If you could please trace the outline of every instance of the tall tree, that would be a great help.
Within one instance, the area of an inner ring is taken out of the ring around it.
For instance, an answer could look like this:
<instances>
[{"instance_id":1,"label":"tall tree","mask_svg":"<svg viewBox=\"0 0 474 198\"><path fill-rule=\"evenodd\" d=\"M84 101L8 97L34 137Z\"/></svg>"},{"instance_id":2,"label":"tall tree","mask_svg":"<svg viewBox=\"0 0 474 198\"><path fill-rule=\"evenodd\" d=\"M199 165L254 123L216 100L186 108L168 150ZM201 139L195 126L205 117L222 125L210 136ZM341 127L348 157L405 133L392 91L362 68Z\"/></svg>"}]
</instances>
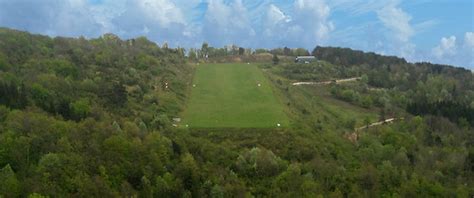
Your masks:
<instances>
[{"instance_id":1,"label":"tall tree","mask_svg":"<svg viewBox=\"0 0 474 198\"><path fill-rule=\"evenodd\" d=\"M280 64L279 63L280 60L276 54L274 54L272 60L274 65Z\"/></svg>"},{"instance_id":2,"label":"tall tree","mask_svg":"<svg viewBox=\"0 0 474 198\"><path fill-rule=\"evenodd\" d=\"M19 195L20 191L20 184L14 172L11 168L9 164L6 165L6 166L1 169L0 170L0 197L4 196L7 197L16 197Z\"/></svg>"},{"instance_id":3,"label":"tall tree","mask_svg":"<svg viewBox=\"0 0 474 198\"><path fill-rule=\"evenodd\" d=\"M209 44L205 42L202 44L201 51L204 59L205 58L209 55Z\"/></svg>"},{"instance_id":4,"label":"tall tree","mask_svg":"<svg viewBox=\"0 0 474 198\"><path fill-rule=\"evenodd\" d=\"M244 55L245 51L245 49L241 47L239 47L239 55Z\"/></svg>"}]
</instances>

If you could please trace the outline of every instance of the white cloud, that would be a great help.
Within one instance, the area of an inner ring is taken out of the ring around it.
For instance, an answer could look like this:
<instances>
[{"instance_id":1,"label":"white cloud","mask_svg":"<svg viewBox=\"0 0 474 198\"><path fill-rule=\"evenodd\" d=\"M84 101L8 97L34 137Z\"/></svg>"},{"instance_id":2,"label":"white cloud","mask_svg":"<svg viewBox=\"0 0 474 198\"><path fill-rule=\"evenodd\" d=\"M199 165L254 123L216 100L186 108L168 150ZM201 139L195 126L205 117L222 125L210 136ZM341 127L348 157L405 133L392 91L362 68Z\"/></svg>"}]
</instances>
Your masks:
<instances>
[{"instance_id":1,"label":"white cloud","mask_svg":"<svg viewBox=\"0 0 474 198\"><path fill-rule=\"evenodd\" d=\"M26 28L30 31L54 36L58 35L65 36L75 36L84 35L90 37L96 37L108 32L112 32L127 38L145 34L148 32L152 33L166 29L171 31L175 34L180 35L176 30L178 29L173 24L179 23L182 27L186 22L179 7L174 4L172 0L104 0L100 3L94 4L87 0L54 0L42 1L20 0L12 1L0 0L0 25L20 29ZM150 31L143 31L144 27L149 28Z\"/></svg>"},{"instance_id":2,"label":"white cloud","mask_svg":"<svg viewBox=\"0 0 474 198\"><path fill-rule=\"evenodd\" d=\"M474 70L474 32L466 32L464 37L465 55L462 55L465 57L466 61L469 65L463 65L466 66L470 66L472 70L473 68Z\"/></svg>"},{"instance_id":3,"label":"white cloud","mask_svg":"<svg viewBox=\"0 0 474 198\"><path fill-rule=\"evenodd\" d=\"M404 57L406 59L409 61L418 61L423 59L421 55L419 54L423 53L418 50L416 45L412 42L412 38L417 34L423 31L436 24L436 20L431 20L423 21L417 24L411 24L412 16L408 13L403 10L400 5L401 0L392 0L388 1L384 1L384 4L378 4L383 6L373 11L377 14L377 17L381 23L385 28L385 37L384 42L386 43L383 50L390 54ZM372 38L365 38L369 40Z\"/></svg>"},{"instance_id":4,"label":"white cloud","mask_svg":"<svg viewBox=\"0 0 474 198\"><path fill-rule=\"evenodd\" d=\"M313 16L319 19L324 19L328 17L330 13L330 9L329 7L324 1L320 0L296 0L295 2L295 6L296 10L301 11L309 11L308 13Z\"/></svg>"},{"instance_id":5,"label":"white cloud","mask_svg":"<svg viewBox=\"0 0 474 198\"><path fill-rule=\"evenodd\" d=\"M455 54L456 52L456 38L455 36L451 36L447 38L445 37L442 38L439 45L433 49L433 53L435 57L440 58L442 58L446 56L451 56Z\"/></svg>"},{"instance_id":6,"label":"white cloud","mask_svg":"<svg viewBox=\"0 0 474 198\"><path fill-rule=\"evenodd\" d=\"M46 3L43 1L32 1L22 0L12 1L0 0L0 25L18 29L31 31L37 33L48 34L54 36L60 35L63 36L77 36L82 34L93 35L100 30L100 26L91 15L87 0L67 0L63 1L57 0L50 0Z\"/></svg>"},{"instance_id":7,"label":"white cloud","mask_svg":"<svg viewBox=\"0 0 474 198\"><path fill-rule=\"evenodd\" d=\"M269 7L268 11L267 11L265 24L271 26L273 26L281 22L285 22L287 23L291 21L291 18L283 13L278 7L273 4L272 3Z\"/></svg>"},{"instance_id":8,"label":"white cloud","mask_svg":"<svg viewBox=\"0 0 474 198\"><path fill-rule=\"evenodd\" d=\"M459 66L474 68L474 44L473 40L474 34L471 32L466 32L464 35L464 39L457 39L456 36L445 37L441 38L440 43L435 47L431 50L431 56L427 59L434 61L444 64L453 64Z\"/></svg>"},{"instance_id":9,"label":"white cloud","mask_svg":"<svg viewBox=\"0 0 474 198\"><path fill-rule=\"evenodd\" d=\"M105 33L112 32L124 38L129 38L139 36L147 36L151 39L158 42L168 41L171 45L194 46L203 41L209 41L212 45L220 46L232 43L250 47L274 47L286 45L296 47L304 47L311 48L318 44L324 43L335 28L330 18L331 10L324 0L297 0L285 3L268 0L259 1L241 0L103 0L98 3L93 3L88 0L54 0L42 1L20 0L12 1L0 0L0 25L20 29L26 29L33 32L52 35L97 37ZM269 37L262 38L265 34Z\"/></svg>"},{"instance_id":10,"label":"white cloud","mask_svg":"<svg viewBox=\"0 0 474 198\"><path fill-rule=\"evenodd\" d=\"M112 19L118 16L125 11L125 4L122 0L122 2L110 0L104 0L104 3L100 5L92 5L90 9L91 11L92 16L94 19L101 27L100 33L114 32L115 26L111 23Z\"/></svg>"},{"instance_id":11,"label":"white cloud","mask_svg":"<svg viewBox=\"0 0 474 198\"><path fill-rule=\"evenodd\" d=\"M375 0L331 0L330 2L329 0L330 6L331 6L336 10L343 11L349 13L353 15L358 15L365 14L377 11L387 5L387 1Z\"/></svg>"},{"instance_id":12,"label":"white cloud","mask_svg":"<svg viewBox=\"0 0 474 198\"><path fill-rule=\"evenodd\" d=\"M457 66L461 66L473 69L474 67L474 44L473 40L474 34L471 32L466 32L464 35L464 39L457 39L456 36L445 37L441 38L439 44L431 50L431 55L426 57L429 60L434 61L438 63L455 65Z\"/></svg>"},{"instance_id":13,"label":"white cloud","mask_svg":"<svg viewBox=\"0 0 474 198\"><path fill-rule=\"evenodd\" d=\"M230 44L235 44L248 45L256 34L248 17L249 17L248 11L241 0L236 0L229 4L224 3L222 0L210 0L205 15L203 28L201 33L204 39L211 42L211 44L219 46Z\"/></svg>"},{"instance_id":14,"label":"white cloud","mask_svg":"<svg viewBox=\"0 0 474 198\"><path fill-rule=\"evenodd\" d=\"M437 25L439 22L438 20L432 19L430 20L424 21L417 24L414 24L413 28L416 34L428 31L429 30L433 27Z\"/></svg>"},{"instance_id":15,"label":"white cloud","mask_svg":"<svg viewBox=\"0 0 474 198\"><path fill-rule=\"evenodd\" d=\"M90 10L85 0L69 0L62 3L55 4L57 7L57 11L53 13L42 10L46 12L40 14L46 17L53 17L48 22L48 27L46 31L53 35L58 35L77 36L79 32L84 32L85 34L89 34L94 33L100 29L100 26L90 14Z\"/></svg>"},{"instance_id":16,"label":"white cloud","mask_svg":"<svg viewBox=\"0 0 474 198\"><path fill-rule=\"evenodd\" d=\"M271 43L272 38L274 41L281 40L281 36L285 34L288 30L287 29L290 24L289 22L291 22L291 17L284 14L284 13L280 8L273 4L271 4L268 8L264 18L262 26L264 27L263 34L263 39L264 37L267 43Z\"/></svg>"},{"instance_id":17,"label":"white cloud","mask_svg":"<svg viewBox=\"0 0 474 198\"><path fill-rule=\"evenodd\" d=\"M111 19L115 26L123 27L125 25L123 24L130 25L134 24L141 27L145 25L149 26L165 28L178 24L185 25L186 23L184 16L180 8L174 4L171 0L125 0L118 3L114 2L115 6L120 3L124 5L121 6L122 12L116 12L115 16L111 16ZM103 11L110 11L110 7L114 8L111 2L101 6L106 10ZM121 20L117 20L118 17Z\"/></svg>"},{"instance_id":18,"label":"white cloud","mask_svg":"<svg viewBox=\"0 0 474 198\"><path fill-rule=\"evenodd\" d=\"M329 7L324 0L296 0L295 3L295 12L294 10L295 17L299 26L303 28L308 28L313 33L308 36L312 36L321 41L327 39L329 33L335 29L333 23L328 19L330 15L331 11Z\"/></svg>"},{"instance_id":19,"label":"white cloud","mask_svg":"<svg viewBox=\"0 0 474 198\"><path fill-rule=\"evenodd\" d=\"M181 11L172 1L168 0L136 0L136 4L138 4L138 7L143 11L146 16L162 25L162 26L167 27L172 23L178 23L185 24L184 16Z\"/></svg>"},{"instance_id":20,"label":"white cloud","mask_svg":"<svg viewBox=\"0 0 474 198\"><path fill-rule=\"evenodd\" d=\"M335 28L332 21L329 18L331 14L331 10L324 0L296 0L290 8L286 8L289 14L287 14L280 8L274 4L268 5L262 25L263 29L263 36L260 40L260 43L267 47L280 47L284 46L312 48L319 44L324 44L328 39L330 34Z\"/></svg>"},{"instance_id":21,"label":"white cloud","mask_svg":"<svg viewBox=\"0 0 474 198\"><path fill-rule=\"evenodd\" d=\"M68 0L65 2L67 2L73 7L80 7L85 6L87 2L84 0Z\"/></svg>"},{"instance_id":22,"label":"white cloud","mask_svg":"<svg viewBox=\"0 0 474 198\"><path fill-rule=\"evenodd\" d=\"M410 24L412 17L408 14L398 7L398 2L392 1L385 6L381 10L377 11L377 15L381 22L388 28L393 31L394 36L401 42L408 42L413 35L416 33Z\"/></svg>"},{"instance_id":23,"label":"white cloud","mask_svg":"<svg viewBox=\"0 0 474 198\"><path fill-rule=\"evenodd\" d=\"M209 22L220 27L225 26L230 22L229 19L231 16L232 12L231 7L227 5L223 2L219 0L211 0L208 4L208 9L206 13L206 18L207 22Z\"/></svg>"},{"instance_id":24,"label":"white cloud","mask_svg":"<svg viewBox=\"0 0 474 198\"><path fill-rule=\"evenodd\" d=\"M474 48L474 32L466 32L465 35L464 41L466 46L472 48Z\"/></svg>"}]
</instances>

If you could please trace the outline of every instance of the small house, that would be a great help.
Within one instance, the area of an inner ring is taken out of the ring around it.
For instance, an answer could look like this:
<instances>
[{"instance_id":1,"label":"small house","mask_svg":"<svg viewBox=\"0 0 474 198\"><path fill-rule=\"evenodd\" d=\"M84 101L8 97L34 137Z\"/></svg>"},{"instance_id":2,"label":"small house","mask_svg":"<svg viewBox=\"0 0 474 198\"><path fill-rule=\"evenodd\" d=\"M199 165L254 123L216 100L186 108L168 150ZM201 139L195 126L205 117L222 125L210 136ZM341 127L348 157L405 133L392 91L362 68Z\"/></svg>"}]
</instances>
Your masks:
<instances>
[{"instance_id":1,"label":"small house","mask_svg":"<svg viewBox=\"0 0 474 198\"><path fill-rule=\"evenodd\" d=\"M314 56L297 56L295 60L295 63L308 63L317 61L316 57Z\"/></svg>"}]
</instances>

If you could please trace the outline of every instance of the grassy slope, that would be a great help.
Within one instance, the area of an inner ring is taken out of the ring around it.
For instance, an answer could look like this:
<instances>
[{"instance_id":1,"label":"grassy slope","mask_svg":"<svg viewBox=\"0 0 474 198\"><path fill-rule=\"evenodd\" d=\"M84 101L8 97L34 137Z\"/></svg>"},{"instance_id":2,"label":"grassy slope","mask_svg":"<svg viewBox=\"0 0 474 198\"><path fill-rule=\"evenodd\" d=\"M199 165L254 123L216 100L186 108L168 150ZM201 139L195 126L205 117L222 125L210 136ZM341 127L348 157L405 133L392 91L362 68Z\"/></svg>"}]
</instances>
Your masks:
<instances>
[{"instance_id":1,"label":"grassy slope","mask_svg":"<svg viewBox=\"0 0 474 198\"><path fill-rule=\"evenodd\" d=\"M291 86L291 81L274 74L270 71L266 72L269 77L279 89L278 94L284 103L288 104L289 114L292 120L298 120L297 123L308 125L313 128L318 128L325 131L352 131L344 127L345 123L351 120L356 120L356 126L363 126L365 118L369 118L372 121L376 121L378 117L376 109L365 109L337 99L333 98L329 92L329 86ZM281 80L282 84L275 83L278 79Z\"/></svg>"},{"instance_id":2,"label":"grassy slope","mask_svg":"<svg viewBox=\"0 0 474 198\"><path fill-rule=\"evenodd\" d=\"M183 124L188 124L193 128L211 128L218 127L226 128L230 127L241 128L259 128L276 127L277 123L287 126L289 125L289 120L285 114L282 106L274 96L271 85L256 65L236 64L207 64L198 66L193 83L197 86L192 89L187 108L183 114ZM260 83L261 87L256 86Z\"/></svg>"},{"instance_id":3,"label":"grassy slope","mask_svg":"<svg viewBox=\"0 0 474 198\"><path fill-rule=\"evenodd\" d=\"M370 122L375 122L378 118L377 111L374 109L366 109L334 98L330 95L328 86L304 86L302 87L298 87L302 92L313 98L312 103L314 109L319 110L318 114L324 112L338 119L346 121L353 119L356 121L356 126L363 126L365 118L369 118ZM343 124L345 123L339 123L339 126ZM337 125L337 123L333 123Z\"/></svg>"}]
</instances>

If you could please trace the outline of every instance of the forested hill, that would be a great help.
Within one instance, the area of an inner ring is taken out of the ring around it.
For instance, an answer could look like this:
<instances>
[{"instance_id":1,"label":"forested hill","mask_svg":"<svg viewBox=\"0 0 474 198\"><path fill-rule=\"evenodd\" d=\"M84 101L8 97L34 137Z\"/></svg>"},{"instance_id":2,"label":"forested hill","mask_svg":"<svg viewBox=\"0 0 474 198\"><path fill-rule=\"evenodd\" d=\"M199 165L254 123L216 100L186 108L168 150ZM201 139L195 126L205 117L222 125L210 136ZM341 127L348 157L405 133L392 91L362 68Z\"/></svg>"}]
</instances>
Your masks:
<instances>
[{"instance_id":1,"label":"forested hill","mask_svg":"<svg viewBox=\"0 0 474 198\"><path fill-rule=\"evenodd\" d=\"M112 34L107 34L97 39L50 37L3 28L0 29L0 196L13 197L20 195L24 196L36 192L56 197L63 197L68 194L86 196L97 195L111 196L116 189L136 188L143 176L140 163L147 163L153 171L162 171L166 162L155 159L169 160L169 140L151 132L171 127L170 120L181 111L185 101L186 84L191 77L192 69L185 62L183 49L170 49L165 46L161 47L143 37L127 40L123 40ZM121 182L128 178L136 182Z\"/></svg>"},{"instance_id":2,"label":"forested hill","mask_svg":"<svg viewBox=\"0 0 474 198\"><path fill-rule=\"evenodd\" d=\"M23 109L30 106L35 106L54 115L60 115L65 119L78 121L91 116L98 118L107 111L122 116L142 116L147 122L154 119L156 112L166 112L170 114L177 114L184 99L185 78L189 76L190 68L185 65L184 49L176 49L160 48L154 43L143 37L129 40L121 40L113 34L107 34L97 39L88 40L82 37L76 39L59 37L53 38L2 28L0 32L0 85L2 93L0 104L16 109ZM169 89L165 91L165 83L173 84ZM144 115L143 111L151 114Z\"/></svg>"},{"instance_id":3,"label":"forested hill","mask_svg":"<svg viewBox=\"0 0 474 198\"><path fill-rule=\"evenodd\" d=\"M186 111L196 69L210 61L255 60L251 50L235 47L230 51L224 48L211 48L205 43L201 49L190 50L190 56L185 56L185 50L156 44L143 37L124 40L110 33L94 39L41 36L0 27L0 197L470 197L474 195L474 81L472 73L464 69L425 63L411 64L402 59L338 48L316 48L313 53L321 60L305 64L292 63L290 55L307 55L306 50L283 48L271 50L255 50L254 54L265 56L258 64L229 64L221 71L241 71L242 81L247 81L246 71L256 72L267 81L261 85L248 82L254 93L263 89L288 118L288 127L260 128L204 128L178 127L176 118ZM332 81L323 85L293 86L298 81ZM372 126L370 124L394 117L395 122ZM361 77L354 81L338 83L335 79ZM227 81L229 88L240 89L243 85ZM204 98L209 95L205 89L201 89ZM249 65L252 70L238 70Z\"/></svg>"},{"instance_id":4,"label":"forested hill","mask_svg":"<svg viewBox=\"0 0 474 198\"><path fill-rule=\"evenodd\" d=\"M349 48L331 47L324 47L318 46L313 50L312 54L318 58L318 59L325 60L334 64L341 65L357 65L366 64L375 66L376 65L399 64L405 64L408 62L404 59L393 56L384 56L376 54L372 52L365 53L365 52L357 50L353 50Z\"/></svg>"},{"instance_id":5,"label":"forested hill","mask_svg":"<svg viewBox=\"0 0 474 198\"><path fill-rule=\"evenodd\" d=\"M448 77L459 78L458 80L467 82L468 88L473 88L472 79L472 71L464 68L447 65L434 64L426 62L414 63L408 63L405 59L393 56L385 56L370 52L365 52L348 48L330 47L324 47L318 46L313 50L312 54L318 58L318 59L326 61L336 65L340 65L348 67L360 66L364 66L368 69L388 69L386 71L398 73L405 72L412 76L419 76L426 77L430 75L442 75Z\"/></svg>"},{"instance_id":6,"label":"forested hill","mask_svg":"<svg viewBox=\"0 0 474 198\"><path fill-rule=\"evenodd\" d=\"M318 47L313 50L313 55L319 59L329 62L333 64L342 66L343 70L349 70L356 71L357 75L367 75L369 80L368 84L374 87L382 88L395 89L402 91L409 91L406 110L416 115L425 114L437 114L446 116L455 122L464 119L474 125L474 76L472 71L464 68L445 65L433 64L424 62L420 63L409 63L401 58L390 56L384 56L373 53L366 53L348 48L326 47Z\"/></svg>"},{"instance_id":7,"label":"forested hill","mask_svg":"<svg viewBox=\"0 0 474 198\"><path fill-rule=\"evenodd\" d=\"M332 47L324 47L318 46L313 50L312 54L321 60L324 60L337 65L353 66L358 65L368 65L373 68L387 66L407 65L412 66L416 66L418 71L427 75L430 74L434 74L461 75L461 74L468 75L473 71L460 67L455 67L448 65L433 64L431 63L425 62L410 64L405 59L393 56L385 56L381 55L371 52L365 52L348 48Z\"/></svg>"}]
</instances>

